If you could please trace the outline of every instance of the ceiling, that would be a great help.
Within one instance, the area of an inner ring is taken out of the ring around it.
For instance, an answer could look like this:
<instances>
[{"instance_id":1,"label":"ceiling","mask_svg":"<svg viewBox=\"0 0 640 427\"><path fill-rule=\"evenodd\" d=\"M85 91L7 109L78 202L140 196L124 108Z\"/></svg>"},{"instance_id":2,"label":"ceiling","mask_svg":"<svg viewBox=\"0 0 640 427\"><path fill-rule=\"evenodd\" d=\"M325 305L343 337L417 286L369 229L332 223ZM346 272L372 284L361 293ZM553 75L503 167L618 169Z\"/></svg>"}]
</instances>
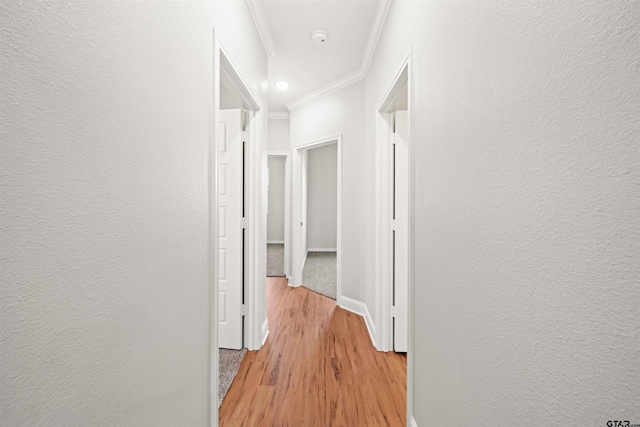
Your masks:
<instances>
[{"instance_id":1,"label":"ceiling","mask_svg":"<svg viewBox=\"0 0 640 427\"><path fill-rule=\"evenodd\" d=\"M347 85L363 77L366 72L391 0L247 0L268 55L274 54L269 58L269 109L271 113L286 112L320 95ZM327 36L326 42L319 46L312 43L311 36L315 30L323 30ZM287 90L279 90L273 84L281 79L291 84Z\"/></svg>"}]
</instances>

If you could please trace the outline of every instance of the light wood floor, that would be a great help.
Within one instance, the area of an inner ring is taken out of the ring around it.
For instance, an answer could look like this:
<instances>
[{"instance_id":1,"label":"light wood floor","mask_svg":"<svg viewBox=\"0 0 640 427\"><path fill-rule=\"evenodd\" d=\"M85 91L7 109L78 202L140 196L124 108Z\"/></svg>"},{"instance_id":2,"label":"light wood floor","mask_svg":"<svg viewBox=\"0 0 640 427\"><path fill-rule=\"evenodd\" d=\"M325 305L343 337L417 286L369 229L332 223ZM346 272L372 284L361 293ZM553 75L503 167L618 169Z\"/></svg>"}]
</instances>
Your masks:
<instances>
[{"instance_id":1,"label":"light wood floor","mask_svg":"<svg viewBox=\"0 0 640 427\"><path fill-rule=\"evenodd\" d=\"M303 288L290 288L284 278L267 278L267 306L270 334L264 346L258 351L248 352L218 413L221 427L254 426L300 427L323 426L367 427L380 426L406 426L406 356L402 354L377 352L371 342L363 319L359 316L337 307L335 301Z\"/></svg>"}]
</instances>

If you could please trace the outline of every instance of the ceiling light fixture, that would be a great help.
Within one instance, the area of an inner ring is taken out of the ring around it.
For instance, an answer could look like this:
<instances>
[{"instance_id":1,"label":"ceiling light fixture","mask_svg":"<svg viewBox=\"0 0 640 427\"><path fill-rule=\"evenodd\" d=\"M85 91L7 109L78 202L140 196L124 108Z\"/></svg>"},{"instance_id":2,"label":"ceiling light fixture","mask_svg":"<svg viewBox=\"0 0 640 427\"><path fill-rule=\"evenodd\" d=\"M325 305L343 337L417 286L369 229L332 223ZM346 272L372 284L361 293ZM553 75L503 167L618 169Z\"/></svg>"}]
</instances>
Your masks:
<instances>
[{"instance_id":1,"label":"ceiling light fixture","mask_svg":"<svg viewBox=\"0 0 640 427\"><path fill-rule=\"evenodd\" d=\"M275 84L276 88L277 88L280 90L287 90L289 87L289 83L285 81L277 81Z\"/></svg>"},{"instance_id":2,"label":"ceiling light fixture","mask_svg":"<svg viewBox=\"0 0 640 427\"><path fill-rule=\"evenodd\" d=\"M325 43L327 39L326 33L320 30L315 30L312 34L311 38L314 44L319 45L321 45Z\"/></svg>"}]
</instances>

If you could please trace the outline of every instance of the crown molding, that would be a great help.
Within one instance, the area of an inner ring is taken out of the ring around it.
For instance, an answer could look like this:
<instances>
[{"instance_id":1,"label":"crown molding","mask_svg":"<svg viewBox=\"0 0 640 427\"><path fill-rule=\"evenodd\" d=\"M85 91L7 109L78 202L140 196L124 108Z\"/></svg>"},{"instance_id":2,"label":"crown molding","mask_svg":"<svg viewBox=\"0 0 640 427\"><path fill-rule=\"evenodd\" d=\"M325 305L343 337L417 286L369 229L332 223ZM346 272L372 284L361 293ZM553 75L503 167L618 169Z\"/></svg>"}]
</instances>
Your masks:
<instances>
[{"instance_id":1,"label":"crown molding","mask_svg":"<svg viewBox=\"0 0 640 427\"><path fill-rule=\"evenodd\" d=\"M267 117L269 120L280 119L289 119L290 117L288 112L272 112L268 113Z\"/></svg>"},{"instance_id":2,"label":"crown molding","mask_svg":"<svg viewBox=\"0 0 640 427\"><path fill-rule=\"evenodd\" d=\"M246 0L249 9L266 52L268 58L272 57L276 52L269 25L260 2L257 0Z\"/></svg>"},{"instance_id":3,"label":"crown molding","mask_svg":"<svg viewBox=\"0 0 640 427\"><path fill-rule=\"evenodd\" d=\"M359 69L325 86L286 104L287 109L291 111L318 99L355 83L365 78L368 72L373 57L391 5L393 0L379 0L376 12Z\"/></svg>"},{"instance_id":4,"label":"crown molding","mask_svg":"<svg viewBox=\"0 0 640 427\"><path fill-rule=\"evenodd\" d=\"M367 72L368 74L369 67L373 58L377 44L384 26L392 1L393 0L379 0L378 6L370 32L363 56L360 68L366 77Z\"/></svg>"},{"instance_id":5,"label":"crown molding","mask_svg":"<svg viewBox=\"0 0 640 427\"><path fill-rule=\"evenodd\" d=\"M357 70L317 90L310 93L285 105L289 111L296 109L317 99L323 97L348 86L361 80L366 76L361 70Z\"/></svg>"}]
</instances>

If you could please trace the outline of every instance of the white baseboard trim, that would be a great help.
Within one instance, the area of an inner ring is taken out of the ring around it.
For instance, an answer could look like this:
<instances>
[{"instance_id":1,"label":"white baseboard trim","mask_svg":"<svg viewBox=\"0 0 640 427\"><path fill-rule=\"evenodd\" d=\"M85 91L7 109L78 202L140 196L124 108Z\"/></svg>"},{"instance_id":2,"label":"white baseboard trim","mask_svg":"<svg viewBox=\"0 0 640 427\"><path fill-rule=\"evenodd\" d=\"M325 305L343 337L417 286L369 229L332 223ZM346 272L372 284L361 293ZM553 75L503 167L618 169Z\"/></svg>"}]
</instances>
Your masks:
<instances>
[{"instance_id":1,"label":"white baseboard trim","mask_svg":"<svg viewBox=\"0 0 640 427\"><path fill-rule=\"evenodd\" d=\"M261 343L261 348L265 343L269 333L268 324L268 319L265 319L261 329L262 329L261 334L262 338Z\"/></svg>"},{"instance_id":2,"label":"white baseboard trim","mask_svg":"<svg viewBox=\"0 0 640 427\"><path fill-rule=\"evenodd\" d=\"M267 244L283 244L285 243L284 240L267 240Z\"/></svg>"},{"instance_id":3,"label":"white baseboard trim","mask_svg":"<svg viewBox=\"0 0 640 427\"><path fill-rule=\"evenodd\" d=\"M335 248L310 248L309 247L308 252L337 252L337 249Z\"/></svg>"},{"instance_id":4,"label":"white baseboard trim","mask_svg":"<svg viewBox=\"0 0 640 427\"><path fill-rule=\"evenodd\" d=\"M410 420L410 426L413 427L418 427L414 417L412 416Z\"/></svg>"},{"instance_id":5,"label":"white baseboard trim","mask_svg":"<svg viewBox=\"0 0 640 427\"><path fill-rule=\"evenodd\" d=\"M302 267L301 271L305 270L304 269L305 264L308 256L309 251L307 250L305 253L305 255L302 263Z\"/></svg>"},{"instance_id":6,"label":"white baseboard trim","mask_svg":"<svg viewBox=\"0 0 640 427\"><path fill-rule=\"evenodd\" d=\"M338 301L338 305L342 308L346 310L350 311L363 317L365 321L370 338L373 345L375 348L375 326L371 316L365 303L343 296L339 296Z\"/></svg>"}]
</instances>

